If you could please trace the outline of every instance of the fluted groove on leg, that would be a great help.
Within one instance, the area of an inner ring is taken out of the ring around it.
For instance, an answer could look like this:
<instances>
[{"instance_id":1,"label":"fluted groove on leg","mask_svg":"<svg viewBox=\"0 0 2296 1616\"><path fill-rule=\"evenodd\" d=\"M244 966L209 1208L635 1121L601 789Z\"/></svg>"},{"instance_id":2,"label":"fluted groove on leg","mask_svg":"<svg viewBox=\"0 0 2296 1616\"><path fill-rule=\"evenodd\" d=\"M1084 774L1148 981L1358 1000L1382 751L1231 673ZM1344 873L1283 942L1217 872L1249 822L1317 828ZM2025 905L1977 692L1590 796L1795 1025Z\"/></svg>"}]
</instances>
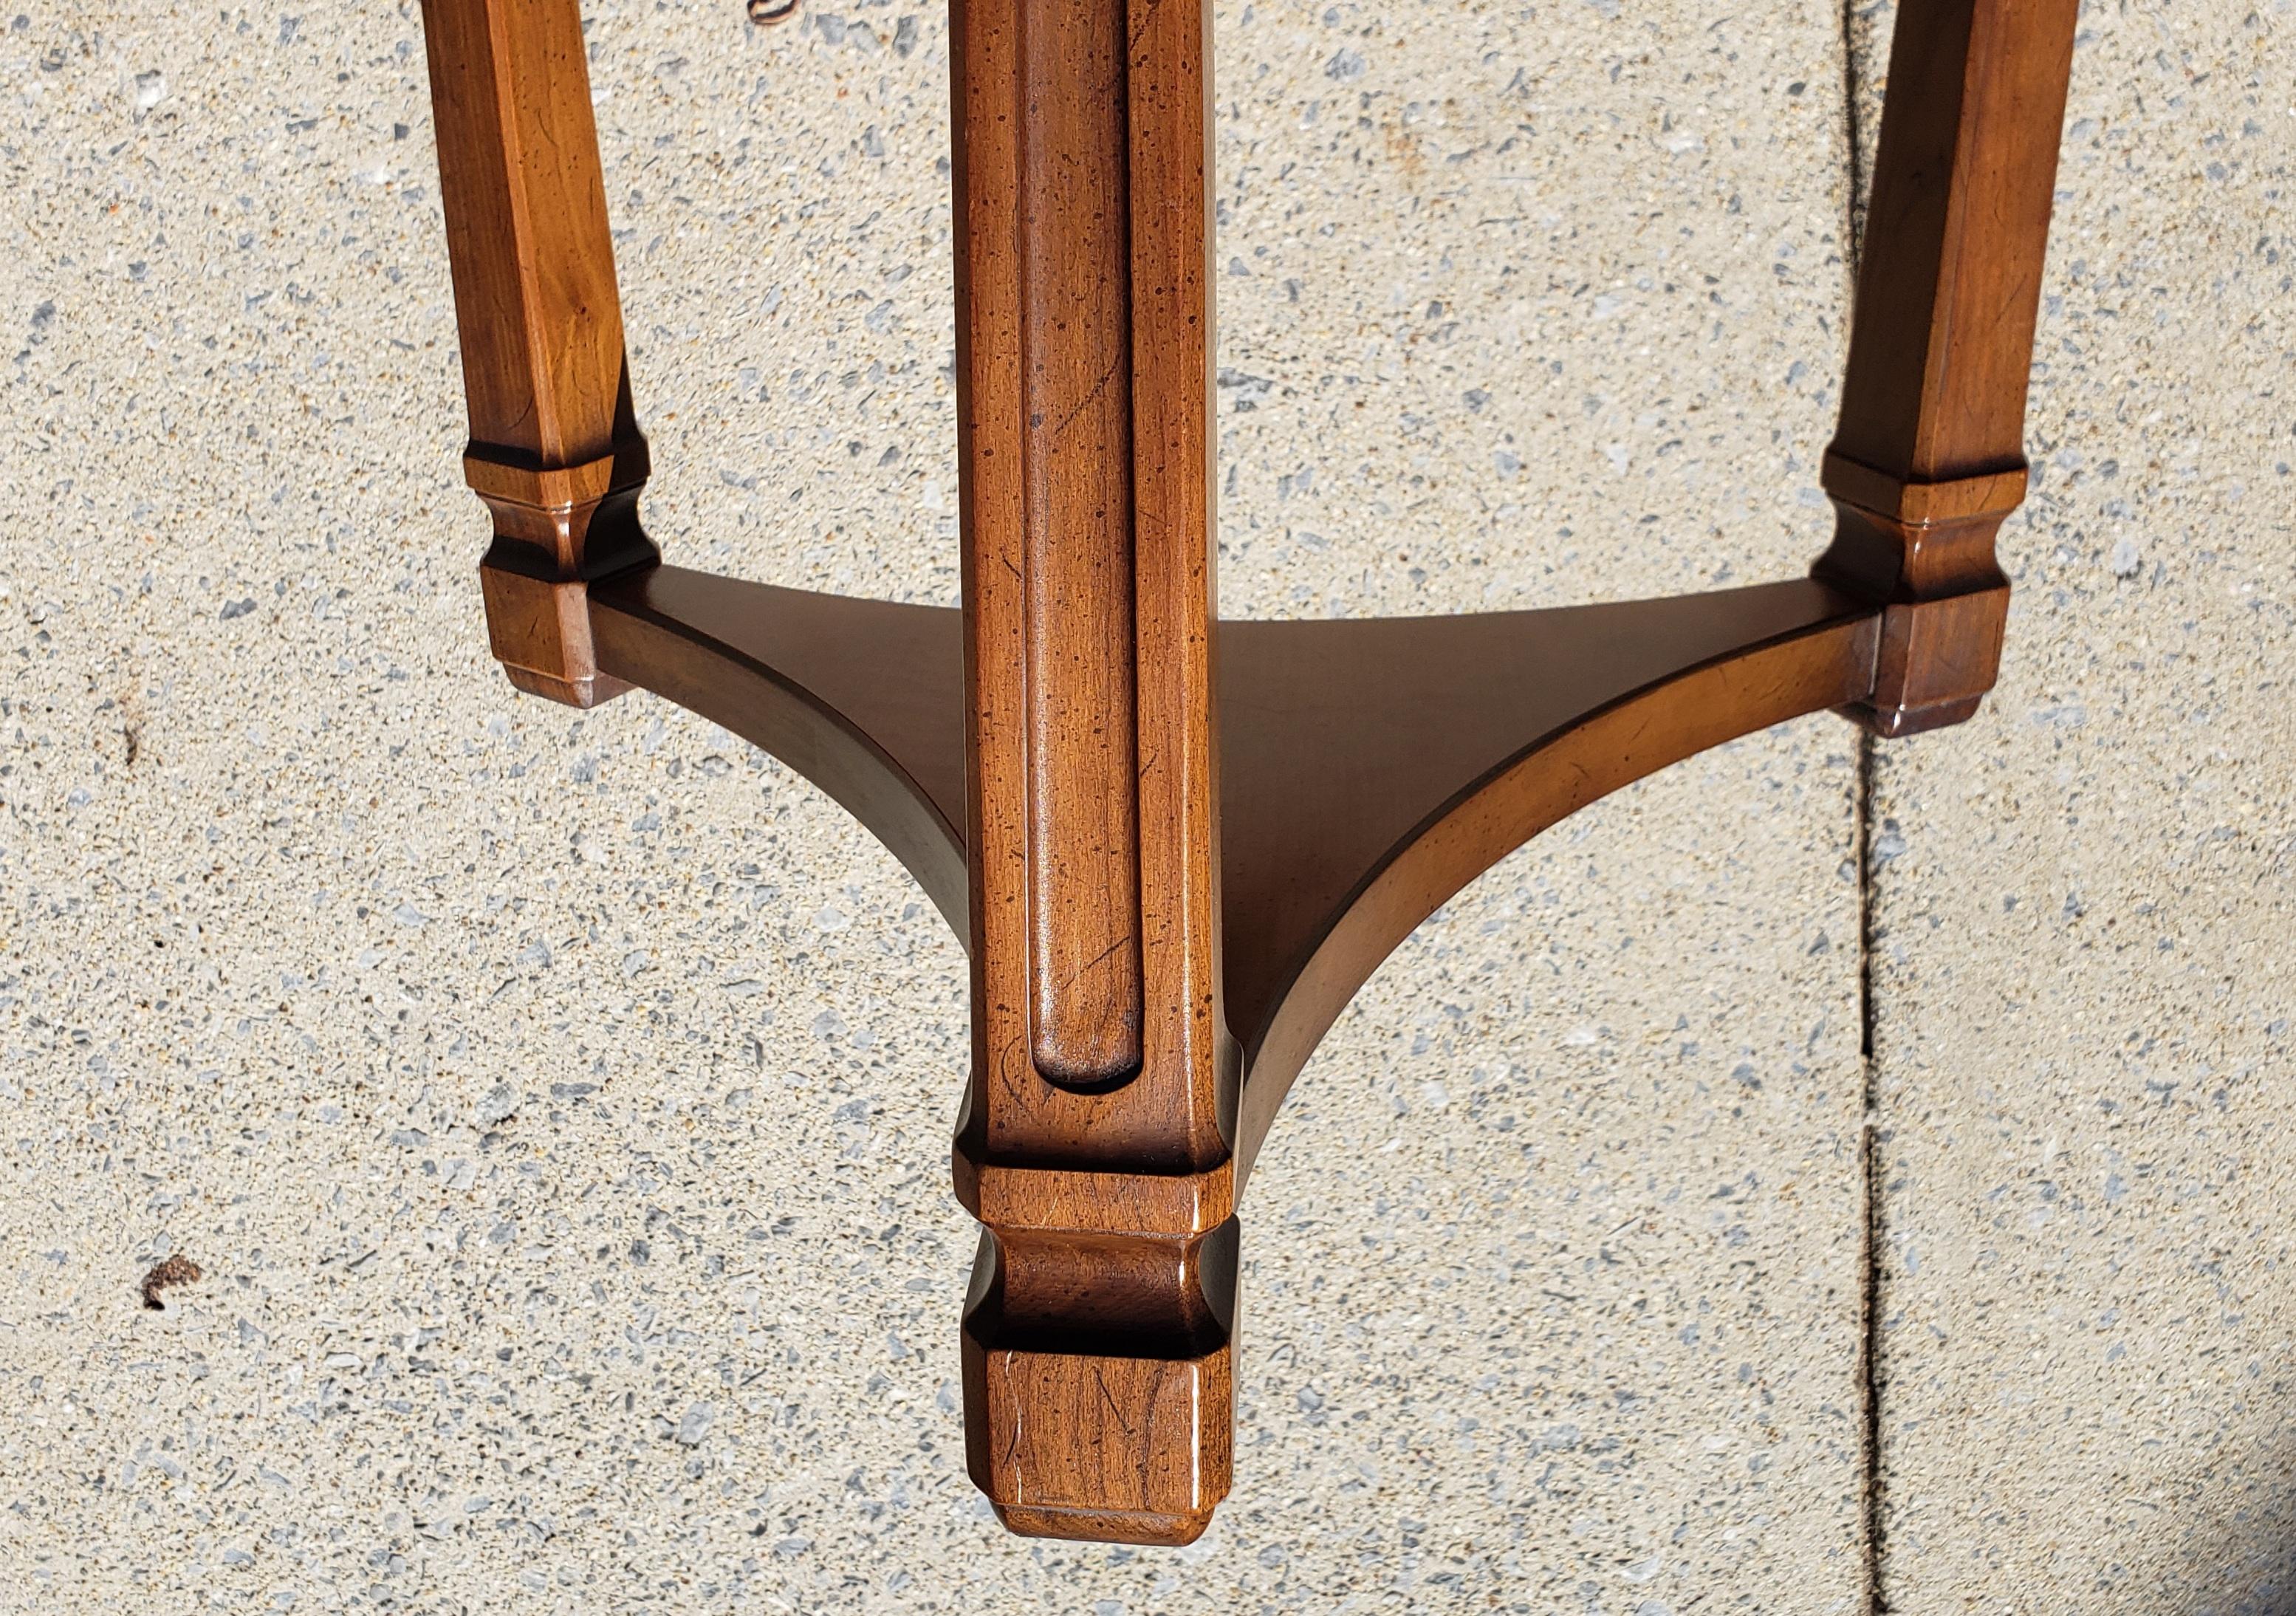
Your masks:
<instances>
[{"instance_id":1,"label":"fluted groove on leg","mask_svg":"<svg viewBox=\"0 0 2296 1616\"><path fill-rule=\"evenodd\" d=\"M968 1466L1004 1521L1019 1532L1172 1545L1195 1538L1231 1485L1242 1190L1290 1086L1344 1005L1417 923L1521 842L1632 780L1760 727L1831 707L1887 736L1969 718L1997 676L2009 594L1995 537L2025 491L2021 418L2077 0L1901 0L1837 436L1823 469L1836 531L1808 578L1668 600L1437 619L1223 624L1214 619L1210 11L1205 0L956 0L951 12L962 611L809 594L663 567L637 516L649 461L630 394L578 0L423 0L471 434L464 475L494 519L480 578L494 653L520 688L581 708L641 686L706 716L779 758L856 815L909 869L971 950L972 1062L951 1157L957 1194L984 1230L962 1328Z\"/></svg>"}]
</instances>

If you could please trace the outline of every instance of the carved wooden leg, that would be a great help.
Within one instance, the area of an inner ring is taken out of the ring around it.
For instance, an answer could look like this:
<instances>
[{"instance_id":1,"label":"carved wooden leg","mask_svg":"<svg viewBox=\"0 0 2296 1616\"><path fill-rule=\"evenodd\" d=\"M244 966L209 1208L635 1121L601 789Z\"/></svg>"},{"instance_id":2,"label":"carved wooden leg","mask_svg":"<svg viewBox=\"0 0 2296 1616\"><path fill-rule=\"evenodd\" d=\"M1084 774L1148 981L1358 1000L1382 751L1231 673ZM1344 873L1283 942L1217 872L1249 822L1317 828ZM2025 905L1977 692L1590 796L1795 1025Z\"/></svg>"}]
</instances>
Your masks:
<instances>
[{"instance_id":1,"label":"carved wooden leg","mask_svg":"<svg viewBox=\"0 0 2296 1616\"><path fill-rule=\"evenodd\" d=\"M1838 511L1838 532L1816 572L1885 605L1875 689L1868 702L1845 710L1883 736L1917 733L1969 718L1997 674L2009 587L1995 561L1994 535L2024 495L2023 414L2078 0L1904 0L1897 21L1838 435L1826 457L1823 481Z\"/></svg>"},{"instance_id":2,"label":"carved wooden leg","mask_svg":"<svg viewBox=\"0 0 2296 1616\"><path fill-rule=\"evenodd\" d=\"M466 479L493 513L496 532L481 572L492 648L515 685L583 708L629 687L599 673L586 603L589 582L658 559L636 513L648 459L629 399L621 324L578 0L424 0L425 28L472 438L465 459Z\"/></svg>"},{"instance_id":3,"label":"carved wooden leg","mask_svg":"<svg viewBox=\"0 0 2296 1616\"><path fill-rule=\"evenodd\" d=\"M960 419L969 723L974 1065L955 1153L959 1194L988 1228L964 1327L971 1471L1009 1524L1033 1533L1177 1544L1196 1537L1229 1485L1234 1279L1232 1146L1236 1061L1220 1014L1216 775L1211 705L1207 10L1200 1L963 0L954 8Z\"/></svg>"},{"instance_id":4,"label":"carved wooden leg","mask_svg":"<svg viewBox=\"0 0 2296 1616\"><path fill-rule=\"evenodd\" d=\"M1031 1534L1185 1543L1229 1488L1240 1186L1292 1079L1350 997L1415 925L1510 849L1612 789L1733 736L1832 705L1894 734L1965 718L1995 676L2006 595L1991 539L2022 492L2021 416L2075 0L1903 0L1839 436L1824 471L1841 521L1816 577L1689 597L1445 619L1214 624L1207 0L959 0L953 5L964 611L847 600L661 568L636 516L646 455L631 408L576 0L424 0L473 441L465 465L497 525L482 573L494 649L521 686L582 706L641 684L768 748L874 829L972 941L973 1062L954 1153L958 1194L986 1227L962 1330L969 1467L1007 1524Z\"/></svg>"}]
</instances>

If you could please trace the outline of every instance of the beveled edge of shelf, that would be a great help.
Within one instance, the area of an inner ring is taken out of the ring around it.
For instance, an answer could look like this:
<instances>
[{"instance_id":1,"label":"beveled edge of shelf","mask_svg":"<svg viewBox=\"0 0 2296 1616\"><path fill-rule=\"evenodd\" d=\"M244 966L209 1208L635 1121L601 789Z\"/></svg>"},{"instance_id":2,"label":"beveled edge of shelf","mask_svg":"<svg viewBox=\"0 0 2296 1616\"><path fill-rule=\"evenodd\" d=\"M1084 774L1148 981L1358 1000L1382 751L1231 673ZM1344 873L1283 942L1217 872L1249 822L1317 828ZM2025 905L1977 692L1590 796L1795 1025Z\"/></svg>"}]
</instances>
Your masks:
<instances>
[{"instance_id":1,"label":"beveled edge of shelf","mask_svg":"<svg viewBox=\"0 0 2296 1616\"><path fill-rule=\"evenodd\" d=\"M600 672L678 703L758 746L818 786L880 839L917 881L961 939L967 935L961 656L955 611L802 591L661 565L635 570L590 586L589 599Z\"/></svg>"},{"instance_id":2,"label":"beveled edge of shelf","mask_svg":"<svg viewBox=\"0 0 2296 1616\"><path fill-rule=\"evenodd\" d=\"M1666 599L1453 617L1222 622L1211 650L1220 772L1226 1148L1194 1171L1156 1171L1146 1160L998 1161L961 1128L952 1151L959 1197L983 1224L982 1251L960 1328L968 1469L1010 1529L1032 1535L1176 1545L1194 1539L1231 1484L1238 1199L1291 1086L1344 1006L1416 925L1498 860L1583 806L1682 759L1788 718L1863 701L1874 688L1884 609L1816 578ZM584 594L598 678L655 691L767 750L856 816L911 871L962 939L967 937L965 629L961 611L790 590L654 564L593 581Z\"/></svg>"},{"instance_id":3,"label":"beveled edge of shelf","mask_svg":"<svg viewBox=\"0 0 2296 1616\"><path fill-rule=\"evenodd\" d=\"M1462 619L1406 619L1442 628L1455 661L1492 658L1493 648L1457 645L1461 633L1518 631L1524 640L1569 626L1595 630L1595 649L1571 668L1577 687L1516 688L1472 747L1428 767L1425 724L1391 718L1384 743L1412 760L1394 765L1420 802L1398 793L1387 819L1355 849L1346 889L1322 892L1281 930L1229 935L1258 952L1228 969L1232 990L1246 971L1266 972L1255 988L1230 994L1229 1014L1246 1051L1237 1142L1239 1194L1290 1086L1347 1004L1415 927L1496 862L1583 807L1679 760L1788 719L1861 701L1873 685L1880 609L1816 580L1800 579L1703 595ZM1247 832L1276 810L1273 782L1289 782L1286 801L1316 797L1316 783L1341 767L1295 744L1308 728L1283 714L1263 734L1294 750L1271 761L1259 802L1230 794L1227 823ZM1228 851L1231 918L1253 898L1233 889L1265 874L1274 837L1262 824L1260 846ZM1339 653L1314 676L1334 705L1351 705L1344 670L1362 657ZM1536 656L1488 666L1494 680L1537 663ZM1350 744L1360 757L1380 755L1364 724ZM1241 771L1234 726L1225 737L1231 783ZM1514 740L1493 744L1511 726Z\"/></svg>"},{"instance_id":4,"label":"beveled edge of shelf","mask_svg":"<svg viewBox=\"0 0 2296 1616\"><path fill-rule=\"evenodd\" d=\"M1816 578L1660 599L1422 618L1221 621L1214 653L1221 737L1226 1012L1244 1052L1235 1143L1237 1194L1286 1092L1347 1002L1420 923L1501 857L1601 796L1709 748L1819 709L1851 709L1873 690L1882 607ZM962 940L967 935L961 611L821 594L653 565L592 583L588 595L600 674L673 700L769 751L854 814L910 870Z\"/></svg>"}]
</instances>

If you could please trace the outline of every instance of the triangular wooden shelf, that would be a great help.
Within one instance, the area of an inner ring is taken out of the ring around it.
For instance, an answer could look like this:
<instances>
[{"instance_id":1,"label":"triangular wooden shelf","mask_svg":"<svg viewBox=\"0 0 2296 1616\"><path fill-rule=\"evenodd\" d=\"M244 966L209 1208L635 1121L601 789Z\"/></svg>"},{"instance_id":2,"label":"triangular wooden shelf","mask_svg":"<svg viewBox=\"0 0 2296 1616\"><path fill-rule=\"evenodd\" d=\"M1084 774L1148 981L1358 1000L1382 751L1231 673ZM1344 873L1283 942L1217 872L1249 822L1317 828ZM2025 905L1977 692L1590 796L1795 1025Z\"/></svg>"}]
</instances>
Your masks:
<instances>
[{"instance_id":1,"label":"triangular wooden shelf","mask_svg":"<svg viewBox=\"0 0 2296 1616\"><path fill-rule=\"evenodd\" d=\"M954 1151L955 1189L986 1231L963 1326L969 1464L1006 1523L1026 1533L1180 1544L1200 1533L1230 1484L1239 1193L1290 1085L1348 999L1417 923L1509 850L1607 792L1732 737L1829 706L1889 736L1966 718L1995 678L2008 597L1993 537L2025 488L2020 435L2076 0L1906 0L1900 5L1837 436L1824 469L1836 532L1810 578L1676 599L1447 618L1219 623L1213 613L1209 4L1199 0L956 0L952 9L963 611L811 595L664 567L637 514L649 461L629 390L578 0L425 0L426 29L472 436L465 470L496 525L481 573L493 650L521 689L582 707L642 686L718 720L808 776L885 841L969 945L973 1063Z\"/></svg>"}]
</instances>

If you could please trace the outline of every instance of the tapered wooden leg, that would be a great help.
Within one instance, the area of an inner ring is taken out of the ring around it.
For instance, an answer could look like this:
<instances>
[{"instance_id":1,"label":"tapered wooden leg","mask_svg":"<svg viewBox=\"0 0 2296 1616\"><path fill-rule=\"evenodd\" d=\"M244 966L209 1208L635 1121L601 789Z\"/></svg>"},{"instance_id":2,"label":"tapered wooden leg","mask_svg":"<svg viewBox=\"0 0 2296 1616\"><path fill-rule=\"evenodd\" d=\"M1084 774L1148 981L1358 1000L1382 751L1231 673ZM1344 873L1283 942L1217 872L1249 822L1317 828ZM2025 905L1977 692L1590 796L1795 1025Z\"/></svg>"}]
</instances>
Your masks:
<instances>
[{"instance_id":1,"label":"tapered wooden leg","mask_svg":"<svg viewBox=\"0 0 2296 1616\"><path fill-rule=\"evenodd\" d=\"M1970 717L1997 673L2009 588L1994 558L1995 533L2025 493L2022 423L2078 0L1902 0L1896 27L1838 433L1825 460L1823 481L1838 511L1837 536L1816 571L1885 605L1874 694L1851 714L1884 736L1916 733Z\"/></svg>"},{"instance_id":2,"label":"tapered wooden leg","mask_svg":"<svg viewBox=\"0 0 2296 1616\"><path fill-rule=\"evenodd\" d=\"M636 514L647 460L632 414L577 0L424 0L472 429L468 476L496 519L482 575L495 652L521 686L581 706L643 684L770 748L874 828L972 939L973 1061L953 1155L958 1194L985 1226L962 1337L969 1468L1008 1525L1034 1534L1175 1544L1198 1536L1230 1485L1239 1185L1292 1080L1349 997L1414 925L1521 841L1632 779L1751 730L1833 705L1893 735L1965 718L1995 677L2006 594L1992 537L2025 485L2019 436L2076 0L1903 0L1838 436L1824 473L1841 520L1815 578L1673 600L1451 619L1213 626L1208 0L956 0L953 6L964 611L841 600L660 568ZM1234 824L1222 835L1217 737L1232 735ZM1229 1002L1251 1048L1248 1095L1226 1013Z\"/></svg>"},{"instance_id":3,"label":"tapered wooden leg","mask_svg":"<svg viewBox=\"0 0 2296 1616\"><path fill-rule=\"evenodd\" d=\"M481 570L492 648L513 682L529 691L584 708L628 687L599 673L586 599L589 582L657 559L637 521L636 503L648 460L629 399L620 317L578 0L425 0L424 13L446 218L472 431L465 475L494 515L496 534Z\"/></svg>"},{"instance_id":4,"label":"tapered wooden leg","mask_svg":"<svg viewBox=\"0 0 2296 1616\"><path fill-rule=\"evenodd\" d=\"M1208 13L1201 0L958 0L954 13L960 417L966 618L974 1063L955 1154L959 1193L987 1228L964 1338L970 1467L1009 1524L1040 1534L1185 1543L1228 1489L1235 1272L1232 1151L1236 1060L1220 1015L1216 770L1211 716Z\"/></svg>"}]
</instances>

